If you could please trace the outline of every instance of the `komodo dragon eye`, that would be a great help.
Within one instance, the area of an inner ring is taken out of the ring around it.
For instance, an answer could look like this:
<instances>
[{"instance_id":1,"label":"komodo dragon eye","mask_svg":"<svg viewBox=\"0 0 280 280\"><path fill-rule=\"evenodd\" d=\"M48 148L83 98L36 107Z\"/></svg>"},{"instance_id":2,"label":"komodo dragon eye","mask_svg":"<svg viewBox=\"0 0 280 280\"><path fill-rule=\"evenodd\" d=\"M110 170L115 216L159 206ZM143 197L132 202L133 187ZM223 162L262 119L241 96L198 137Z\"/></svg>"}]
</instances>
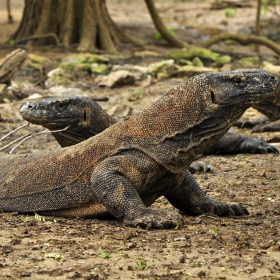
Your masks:
<instances>
[{"instance_id":1,"label":"komodo dragon eye","mask_svg":"<svg viewBox=\"0 0 280 280\"><path fill-rule=\"evenodd\" d=\"M66 105L66 103L64 102L59 102L57 105L58 108L64 108Z\"/></svg>"},{"instance_id":2,"label":"komodo dragon eye","mask_svg":"<svg viewBox=\"0 0 280 280\"><path fill-rule=\"evenodd\" d=\"M215 95L213 91L211 89L211 97L212 103L215 103Z\"/></svg>"},{"instance_id":3,"label":"komodo dragon eye","mask_svg":"<svg viewBox=\"0 0 280 280\"><path fill-rule=\"evenodd\" d=\"M243 81L239 78L236 78L235 83L237 84L241 84L242 82Z\"/></svg>"}]
</instances>

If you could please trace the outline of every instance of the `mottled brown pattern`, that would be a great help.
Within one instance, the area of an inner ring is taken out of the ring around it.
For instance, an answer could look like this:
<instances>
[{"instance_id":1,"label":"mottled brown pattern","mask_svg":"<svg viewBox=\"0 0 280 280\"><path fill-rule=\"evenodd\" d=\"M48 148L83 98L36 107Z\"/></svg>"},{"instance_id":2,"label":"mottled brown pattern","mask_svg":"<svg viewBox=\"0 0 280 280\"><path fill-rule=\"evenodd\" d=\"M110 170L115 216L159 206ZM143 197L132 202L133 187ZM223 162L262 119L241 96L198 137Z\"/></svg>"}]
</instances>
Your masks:
<instances>
[{"instance_id":1,"label":"mottled brown pattern","mask_svg":"<svg viewBox=\"0 0 280 280\"><path fill-rule=\"evenodd\" d=\"M51 214L63 214L62 210L75 208L74 216L86 216L98 214L88 205L100 203L114 216L123 220L124 224L134 226L158 227L162 228L175 226L180 220L180 216L173 212L163 215L146 208L163 194L174 206L183 212L198 214L208 212L220 215L241 215L249 212L242 206L226 204L209 198L200 188L191 174L186 170L195 157L220 138L243 113L251 105L272 95L280 87L280 80L275 76L266 72L244 71L240 73L207 73L193 77L178 87L168 92L149 108L110 127L96 136L73 146L50 152L37 153L23 156L14 155L2 156L0 166L0 209L4 211L29 212L36 211L51 211Z\"/></svg>"}]
</instances>

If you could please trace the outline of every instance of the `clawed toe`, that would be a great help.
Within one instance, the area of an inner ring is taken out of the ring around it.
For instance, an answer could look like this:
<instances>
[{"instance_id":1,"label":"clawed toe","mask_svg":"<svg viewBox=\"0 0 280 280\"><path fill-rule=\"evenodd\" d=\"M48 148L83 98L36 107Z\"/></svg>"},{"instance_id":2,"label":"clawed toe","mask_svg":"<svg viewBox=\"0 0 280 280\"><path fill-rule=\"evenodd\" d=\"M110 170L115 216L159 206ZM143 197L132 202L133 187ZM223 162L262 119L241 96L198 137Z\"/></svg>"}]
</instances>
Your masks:
<instances>
[{"instance_id":1,"label":"clawed toe","mask_svg":"<svg viewBox=\"0 0 280 280\"><path fill-rule=\"evenodd\" d=\"M169 228L176 228L180 227L183 223L183 221L182 217L178 212L174 212L174 211L166 213L166 212L162 213L158 211L154 211L150 210L138 216L134 217L125 217L123 220L123 224L126 226L135 227L139 226L143 228L149 228L147 229L154 228L164 229Z\"/></svg>"}]
</instances>

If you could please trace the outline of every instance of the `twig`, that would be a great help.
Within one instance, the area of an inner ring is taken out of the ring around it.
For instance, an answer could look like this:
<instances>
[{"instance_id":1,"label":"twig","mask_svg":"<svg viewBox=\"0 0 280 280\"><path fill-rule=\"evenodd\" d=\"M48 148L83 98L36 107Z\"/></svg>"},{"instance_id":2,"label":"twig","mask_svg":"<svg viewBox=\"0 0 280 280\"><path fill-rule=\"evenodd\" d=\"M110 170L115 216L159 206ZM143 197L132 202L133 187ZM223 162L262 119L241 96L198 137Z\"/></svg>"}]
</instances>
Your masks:
<instances>
[{"instance_id":1,"label":"twig","mask_svg":"<svg viewBox=\"0 0 280 280\"><path fill-rule=\"evenodd\" d=\"M45 134L53 133L58 132L64 131L68 129L70 125L69 125L63 129L50 131L50 130L47 129L43 131L35 133L29 133L26 135L24 135L16 139L4 146L5 147L0 148L0 151L2 151L9 147L17 142L19 142L16 146L12 148L12 150L8 153L10 154L20 145L25 141L32 137L36 135ZM6 135L0 139L1 140L5 138L21 128L30 124L28 123L24 125L20 127L19 127L13 131Z\"/></svg>"},{"instance_id":2,"label":"twig","mask_svg":"<svg viewBox=\"0 0 280 280\"><path fill-rule=\"evenodd\" d=\"M29 139L33 137L34 136L43 134L47 134L57 132L61 132L66 130L71 126L69 125L63 129L50 131L50 130L47 129L43 131L36 133L31 133L27 135L14 147L13 147L9 153L10 154L12 154L14 150L24 142ZM17 140L19 141L18 138Z\"/></svg>"},{"instance_id":3,"label":"twig","mask_svg":"<svg viewBox=\"0 0 280 280\"><path fill-rule=\"evenodd\" d=\"M21 137L10 143L16 142L20 140L21 140L16 146L15 144L15 148L14 146L9 153L9 154L13 153L13 151L25 141L29 139L30 137L31 139L34 135L45 134L43 133L48 133L48 129L45 130L41 132L35 133L30 133L26 135L22 138Z\"/></svg>"},{"instance_id":4,"label":"twig","mask_svg":"<svg viewBox=\"0 0 280 280\"><path fill-rule=\"evenodd\" d=\"M20 129L26 127L27 125L28 127L30 123L27 123L23 125L10 132L4 136L0 139L0 142L4 140L6 138Z\"/></svg>"}]
</instances>

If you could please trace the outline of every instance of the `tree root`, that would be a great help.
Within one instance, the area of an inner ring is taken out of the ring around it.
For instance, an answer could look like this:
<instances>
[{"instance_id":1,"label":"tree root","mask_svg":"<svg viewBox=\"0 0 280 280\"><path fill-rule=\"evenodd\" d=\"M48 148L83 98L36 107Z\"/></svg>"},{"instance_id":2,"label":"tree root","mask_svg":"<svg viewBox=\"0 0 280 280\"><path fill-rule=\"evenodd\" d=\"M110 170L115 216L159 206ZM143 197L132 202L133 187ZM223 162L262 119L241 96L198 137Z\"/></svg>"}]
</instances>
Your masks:
<instances>
[{"instance_id":1,"label":"tree root","mask_svg":"<svg viewBox=\"0 0 280 280\"><path fill-rule=\"evenodd\" d=\"M188 44L183 41L182 41L168 31L168 30L162 21L154 4L153 0L145 0L147 6L155 26L160 33L164 39L172 45L176 47L181 48L186 47Z\"/></svg>"},{"instance_id":2,"label":"tree root","mask_svg":"<svg viewBox=\"0 0 280 280\"><path fill-rule=\"evenodd\" d=\"M208 48L214 44L218 42L228 40L232 40L236 41L242 45L247 45L252 43L256 44L263 45L269 48L279 55L280 55L280 46L271 40L265 38L260 36L244 36L236 34L228 33L223 33L218 35L214 36L203 44L203 47Z\"/></svg>"}]
</instances>

